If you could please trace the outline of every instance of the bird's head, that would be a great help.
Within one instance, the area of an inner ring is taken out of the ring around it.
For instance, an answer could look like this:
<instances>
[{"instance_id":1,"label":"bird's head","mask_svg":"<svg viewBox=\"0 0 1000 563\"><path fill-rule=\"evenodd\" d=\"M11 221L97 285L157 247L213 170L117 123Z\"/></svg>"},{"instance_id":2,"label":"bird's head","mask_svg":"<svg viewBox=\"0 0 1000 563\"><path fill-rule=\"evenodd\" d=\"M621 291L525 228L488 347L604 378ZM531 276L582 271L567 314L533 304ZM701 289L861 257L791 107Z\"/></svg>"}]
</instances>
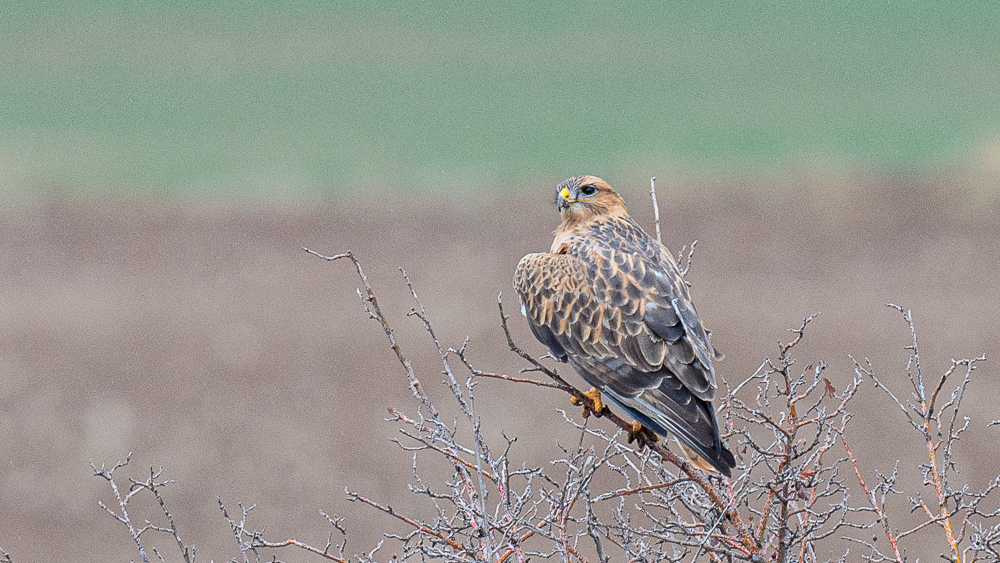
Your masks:
<instances>
[{"instance_id":1,"label":"bird's head","mask_svg":"<svg viewBox=\"0 0 1000 563\"><path fill-rule=\"evenodd\" d=\"M627 211L624 203L620 196L603 179L593 176L579 176L566 179L557 186L556 203L563 219L564 223L576 223L594 217L605 215L626 215Z\"/></svg>"}]
</instances>

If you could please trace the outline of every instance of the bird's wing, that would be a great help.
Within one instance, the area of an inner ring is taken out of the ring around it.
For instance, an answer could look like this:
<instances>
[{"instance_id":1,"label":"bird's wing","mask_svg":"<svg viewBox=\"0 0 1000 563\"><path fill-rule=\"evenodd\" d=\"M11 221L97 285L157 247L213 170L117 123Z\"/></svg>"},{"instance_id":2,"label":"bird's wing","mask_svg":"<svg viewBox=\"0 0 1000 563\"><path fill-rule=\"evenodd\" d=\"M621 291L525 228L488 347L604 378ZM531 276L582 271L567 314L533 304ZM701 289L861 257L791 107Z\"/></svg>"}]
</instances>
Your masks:
<instances>
[{"instance_id":1,"label":"bird's wing","mask_svg":"<svg viewBox=\"0 0 1000 563\"><path fill-rule=\"evenodd\" d=\"M671 260L651 259L640 253L600 246L589 253L589 262L570 254L539 253L526 255L519 264L515 276L515 286L532 329L538 339L548 346L553 355L564 360L568 352L604 359L616 358L632 369L616 377L615 388L624 395L634 395L645 389L658 387L661 369L668 368L693 395L709 402L714 396L716 384L712 360L721 357L714 348L691 302L686 285Z\"/></svg>"},{"instance_id":2,"label":"bird's wing","mask_svg":"<svg viewBox=\"0 0 1000 563\"><path fill-rule=\"evenodd\" d=\"M673 435L697 454L727 476L731 476L731 468L735 466L735 458L722 444L718 431L718 424L710 402L697 398L676 378L663 370L655 376L660 383L657 387L644 390L636 395L624 395L616 391L613 384L600 386L601 391L616 404L647 428L660 435ZM590 374L590 378L597 380L614 381L619 375L619 371L629 372L628 368L622 369L618 361L589 357L573 358L573 365L582 374Z\"/></svg>"},{"instance_id":3,"label":"bird's wing","mask_svg":"<svg viewBox=\"0 0 1000 563\"><path fill-rule=\"evenodd\" d=\"M648 427L661 434L673 433L725 472L725 465L731 466L732 455L722 447L711 405L716 386L712 359L719 358L692 305L684 282L672 261L662 256L650 258L641 253L594 245L586 260L571 254L538 253L525 256L518 265L514 283L533 334L559 359L570 362L590 384L596 386Z\"/></svg>"},{"instance_id":4,"label":"bird's wing","mask_svg":"<svg viewBox=\"0 0 1000 563\"><path fill-rule=\"evenodd\" d=\"M610 352L602 343L602 332L606 331L604 319L604 305L595 298L590 288L585 265L574 257L564 254L537 253L525 255L519 263L515 273L514 285L522 305L522 312L528 319L530 328L537 339L548 347L551 354L563 362L567 361L568 354L608 356Z\"/></svg>"}]
</instances>

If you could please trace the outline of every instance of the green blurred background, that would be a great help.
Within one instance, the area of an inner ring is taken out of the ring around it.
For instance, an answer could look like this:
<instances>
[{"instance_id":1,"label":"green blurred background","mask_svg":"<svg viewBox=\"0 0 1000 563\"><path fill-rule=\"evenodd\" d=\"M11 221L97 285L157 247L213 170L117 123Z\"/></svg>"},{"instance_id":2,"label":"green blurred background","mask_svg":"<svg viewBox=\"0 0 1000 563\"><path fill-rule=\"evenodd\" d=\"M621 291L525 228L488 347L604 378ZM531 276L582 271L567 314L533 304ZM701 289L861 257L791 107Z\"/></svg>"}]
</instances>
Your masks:
<instances>
[{"instance_id":1,"label":"green blurred background","mask_svg":"<svg viewBox=\"0 0 1000 563\"><path fill-rule=\"evenodd\" d=\"M43 193L285 194L357 192L372 188L473 190L586 172L604 175L704 174L821 165L834 169L911 170L998 157L1000 139L1000 3L992 2L616 2L559 2L4 2L0 24L0 191L14 197Z\"/></svg>"}]
</instances>

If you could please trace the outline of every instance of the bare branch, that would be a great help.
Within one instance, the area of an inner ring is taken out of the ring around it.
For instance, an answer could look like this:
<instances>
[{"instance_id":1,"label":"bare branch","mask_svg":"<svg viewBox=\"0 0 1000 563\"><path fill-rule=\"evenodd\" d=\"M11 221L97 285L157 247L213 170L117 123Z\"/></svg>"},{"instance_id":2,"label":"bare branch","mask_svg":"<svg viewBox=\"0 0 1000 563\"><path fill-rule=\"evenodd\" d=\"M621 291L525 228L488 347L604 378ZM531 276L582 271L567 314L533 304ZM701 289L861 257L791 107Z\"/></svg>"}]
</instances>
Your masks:
<instances>
[{"instance_id":1,"label":"bare branch","mask_svg":"<svg viewBox=\"0 0 1000 563\"><path fill-rule=\"evenodd\" d=\"M655 177L650 177L650 195L652 202L654 217L655 230L657 241L662 244L662 237L660 224L659 209L656 196L655 187Z\"/></svg>"}]
</instances>

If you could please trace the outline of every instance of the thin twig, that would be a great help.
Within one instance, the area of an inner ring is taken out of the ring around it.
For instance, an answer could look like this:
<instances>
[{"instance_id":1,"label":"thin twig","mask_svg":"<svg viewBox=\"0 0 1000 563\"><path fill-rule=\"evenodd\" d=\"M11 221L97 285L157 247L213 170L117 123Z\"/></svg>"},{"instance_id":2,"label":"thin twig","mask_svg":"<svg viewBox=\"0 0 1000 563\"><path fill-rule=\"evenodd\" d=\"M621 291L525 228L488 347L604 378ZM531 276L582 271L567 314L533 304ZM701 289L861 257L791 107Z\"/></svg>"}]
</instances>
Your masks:
<instances>
[{"instance_id":1,"label":"thin twig","mask_svg":"<svg viewBox=\"0 0 1000 563\"><path fill-rule=\"evenodd\" d=\"M655 230L657 241L662 244L662 239L660 222L659 209L655 189L655 177L650 177L650 193L653 209Z\"/></svg>"}]
</instances>

